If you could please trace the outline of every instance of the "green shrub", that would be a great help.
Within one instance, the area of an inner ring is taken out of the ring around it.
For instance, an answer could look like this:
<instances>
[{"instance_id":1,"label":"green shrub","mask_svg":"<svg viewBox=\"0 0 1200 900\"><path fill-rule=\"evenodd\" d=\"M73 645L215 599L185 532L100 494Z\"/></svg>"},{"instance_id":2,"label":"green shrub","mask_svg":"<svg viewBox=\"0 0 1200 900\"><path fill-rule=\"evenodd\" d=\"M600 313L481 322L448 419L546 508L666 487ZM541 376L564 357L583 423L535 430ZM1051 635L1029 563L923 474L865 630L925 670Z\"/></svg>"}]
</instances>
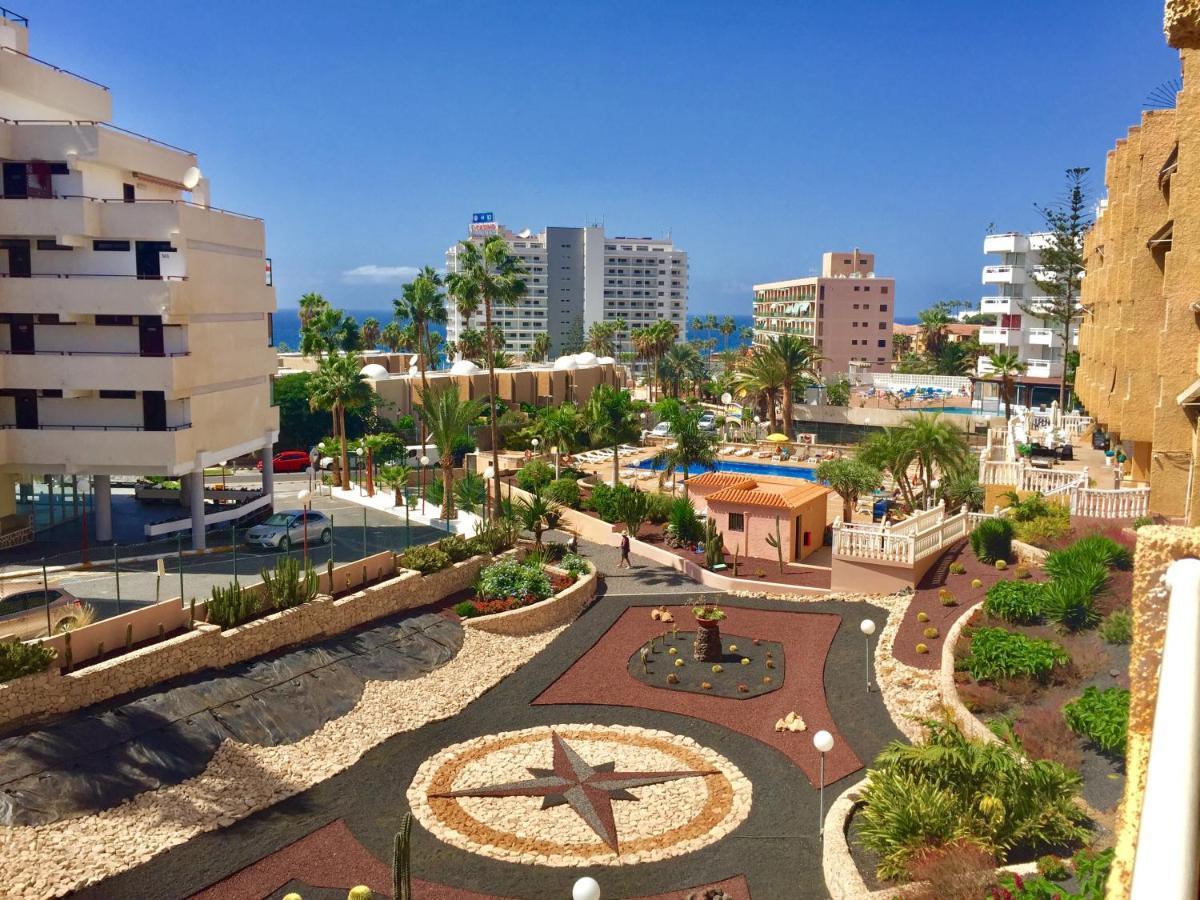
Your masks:
<instances>
[{"instance_id":1,"label":"green shrub","mask_svg":"<svg viewBox=\"0 0 1200 900\"><path fill-rule=\"evenodd\" d=\"M1065 549L1049 554L1044 565L1045 571L1052 576L1073 570L1080 562L1094 562L1108 569L1128 570L1132 568L1132 556L1129 550L1116 541L1103 535L1094 534L1081 538Z\"/></svg>"},{"instance_id":2,"label":"green shrub","mask_svg":"<svg viewBox=\"0 0 1200 900\"><path fill-rule=\"evenodd\" d=\"M650 501L649 497L661 495L647 493L627 488L625 491L615 490L614 494L616 521L624 525L631 538L636 537L648 515Z\"/></svg>"},{"instance_id":3,"label":"green shrub","mask_svg":"<svg viewBox=\"0 0 1200 900\"><path fill-rule=\"evenodd\" d=\"M969 652L961 664L976 681L993 680L1004 678L1025 677L1044 682L1056 666L1065 665L1070 661L1069 654L1058 644L1052 641L1033 638L1001 628L977 628L972 634Z\"/></svg>"},{"instance_id":4,"label":"green shrub","mask_svg":"<svg viewBox=\"0 0 1200 900\"><path fill-rule=\"evenodd\" d=\"M1016 624L1034 624L1042 619L1045 586L1039 583L1024 581L1005 580L996 582L987 590L984 609L987 614Z\"/></svg>"},{"instance_id":5,"label":"green shrub","mask_svg":"<svg viewBox=\"0 0 1200 900\"><path fill-rule=\"evenodd\" d=\"M540 566L530 565L510 558L492 564L482 570L476 585L477 599L481 601L512 599L523 604L530 604L547 598L553 593L549 579Z\"/></svg>"},{"instance_id":6,"label":"green shrub","mask_svg":"<svg viewBox=\"0 0 1200 900\"><path fill-rule=\"evenodd\" d=\"M1099 622L1099 615L1095 608L1095 598L1107 581L1107 570L1101 565L1093 561L1081 562L1075 570L1055 577L1044 588L1043 612L1046 619L1060 628L1073 632L1093 627Z\"/></svg>"},{"instance_id":7,"label":"green shrub","mask_svg":"<svg viewBox=\"0 0 1200 900\"><path fill-rule=\"evenodd\" d=\"M478 554L479 550L478 544L474 542L474 538L467 539L460 535L453 535L436 542L433 546L443 551L451 563L461 562Z\"/></svg>"},{"instance_id":8,"label":"green shrub","mask_svg":"<svg viewBox=\"0 0 1200 900\"><path fill-rule=\"evenodd\" d=\"M301 577L301 560L285 556L277 561L273 572L267 569L261 571L265 594L264 605L268 608L276 610L288 609L313 600L318 592L319 580L311 563L306 566Z\"/></svg>"},{"instance_id":9,"label":"green shrub","mask_svg":"<svg viewBox=\"0 0 1200 900\"><path fill-rule=\"evenodd\" d=\"M1107 643L1117 645L1126 645L1132 643L1132 616L1127 612L1119 610L1112 613L1104 619L1099 628L1100 637Z\"/></svg>"},{"instance_id":10,"label":"green shrub","mask_svg":"<svg viewBox=\"0 0 1200 900\"><path fill-rule=\"evenodd\" d=\"M546 561L550 563L559 564L565 558L569 551L566 543L559 541L547 541L543 543L543 550Z\"/></svg>"},{"instance_id":11,"label":"green shrub","mask_svg":"<svg viewBox=\"0 0 1200 900\"><path fill-rule=\"evenodd\" d=\"M1064 861L1058 857L1048 854L1041 857L1037 860L1038 871L1042 876L1051 881L1062 881L1067 879L1070 873Z\"/></svg>"},{"instance_id":12,"label":"green shrub","mask_svg":"<svg viewBox=\"0 0 1200 900\"><path fill-rule=\"evenodd\" d=\"M576 578L581 577L591 571L589 564L581 555L569 553L564 556L559 564L560 567Z\"/></svg>"},{"instance_id":13,"label":"green shrub","mask_svg":"<svg viewBox=\"0 0 1200 900\"><path fill-rule=\"evenodd\" d=\"M470 618L479 614L472 602L468 601L463 601L455 605L454 610L457 615L461 618Z\"/></svg>"},{"instance_id":14,"label":"green shrub","mask_svg":"<svg viewBox=\"0 0 1200 900\"><path fill-rule=\"evenodd\" d=\"M1153 524L1153 519L1149 516L1136 517L1132 524L1135 531L1145 526Z\"/></svg>"},{"instance_id":15,"label":"green shrub","mask_svg":"<svg viewBox=\"0 0 1200 900\"><path fill-rule=\"evenodd\" d=\"M1066 704L1063 708L1063 716L1068 728L1086 738L1103 752L1124 756L1129 712L1130 691L1112 686L1102 691L1094 687L1087 687L1079 698Z\"/></svg>"},{"instance_id":16,"label":"green shrub","mask_svg":"<svg viewBox=\"0 0 1200 900\"><path fill-rule=\"evenodd\" d=\"M525 464L516 474L516 482L518 487L529 492L537 492L549 485L554 479L554 471L552 466L540 460L534 460Z\"/></svg>"},{"instance_id":17,"label":"green shrub","mask_svg":"<svg viewBox=\"0 0 1200 900\"><path fill-rule=\"evenodd\" d=\"M653 524L662 524L668 521L675 501L670 495L654 492L646 493L647 499L646 519Z\"/></svg>"},{"instance_id":18,"label":"green shrub","mask_svg":"<svg viewBox=\"0 0 1200 900\"><path fill-rule=\"evenodd\" d=\"M12 641L0 642L0 682L8 681L25 675L32 674L46 670L56 655L54 650L39 644L28 644Z\"/></svg>"},{"instance_id":19,"label":"green shrub","mask_svg":"<svg viewBox=\"0 0 1200 900\"><path fill-rule=\"evenodd\" d=\"M981 522L970 534L970 544L975 555L981 562L992 563L998 560L1007 560L1011 555L1011 546L1013 535L1013 524L1005 518L990 518Z\"/></svg>"},{"instance_id":20,"label":"green shrub","mask_svg":"<svg viewBox=\"0 0 1200 900\"><path fill-rule=\"evenodd\" d=\"M607 522L613 523L617 521L616 505L616 498L621 491L630 489L624 485L619 485L615 488L606 484L598 483L592 489L587 505L602 519Z\"/></svg>"},{"instance_id":21,"label":"green shrub","mask_svg":"<svg viewBox=\"0 0 1200 900\"><path fill-rule=\"evenodd\" d=\"M223 588L213 585L207 607L207 621L224 629L231 628L241 624L259 611L259 599L254 592L245 589L236 581Z\"/></svg>"},{"instance_id":22,"label":"green shrub","mask_svg":"<svg viewBox=\"0 0 1200 900\"><path fill-rule=\"evenodd\" d=\"M1049 505L1045 514L1028 519L1015 521L1014 536L1022 542L1041 547L1047 547L1066 536L1071 528L1069 511L1063 506Z\"/></svg>"},{"instance_id":23,"label":"green shrub","mask_svg":"<svg viewBox=\"0 0 1200 900\"><path fill-rule=\"evenodd\" d=\"M514 523L510 520L498 519L487 523L477 531L474 537L470 539L480 553L495 556L513 547L516 539L516 529Z\"/></svg>"},{"instance_id":24,"label":"green shrub","mask_svg":"<svg viewBox=\"0 0 1200 900\"><path fill-rule=\"evenodd\" d=\"M1004 893L998 895L1013 900L1104 900L1108 875L1115 851L1111 848L1099 853L1084 849L1074 854L1073 863L1078 883L1078 893L1068 892L1062 885L1055 882L1049 873L1041 877L1020 877L1014 873L1004 872L999 873L999 884ZM1066 867L1059 861L1062 873L1066 873ZM1048 871L1058 874L1051 863ZM1043 858L1038 861L1040 871L1042 866Z\"/></svg>"},{"instance_id":25,"label":"green shrub","mask_svg":"<svg viewBox=\"0 0 1200 900\"><path fill-rule=\"evenodd\" d=\"M399 558L399 563L402 568L419 571L422 575L428 575L446 568L451 564L451 560L445 550L435 544L414 546L405 551Z\"/></svg>"},{"instance_id":26,"label":"green shrub","mask_svg":"<svg viewBox=\"0 0 1200 900\"><path fill-rule=\"evenodd\" d=\"M560 478L550 482L546 487L543 493L547 499L565 507L576 509L580 507L581 492L576 480L571 478Z\"/></svg>"},{"instance_id":27,"label":"green shrub","mask_svg":"<svg viewBox=\"0 0 1200 900\"><path fill-rule=\"evenodd\" d=\"M425 485L424 493L424 497L427 502L436 505L440 507L444 499L444 484L442 478L436 473L430 473L429 478Z\"/></svg>"},{"instance_id":28,"label":"green shrub","mask_svg":"<svg viewBox=\"0 0 1200 900\"><path fill-rule=\"evenodd\" d=\"M671 503L665 537L668 544L676 547L696 544L701 538L703 534L703 528L693 505L689 499L683 498L677 498Z\"/></svg>"},{"instance_id":29,"label":"green shrub","mask_svg":"<svg viewBox=\"0 0 1200 900\"><path fill-rule=\"evenodd\" d=\"M868 786L863 790L860 834L863 845L879 855L878 877L889 879L908 878L910 865L930 849L960 840L970 841L1003 862L1014 847L1048 848L1084 839L1086 816L1075 804L1082 779L1054 761L1024 759L1010 737L1000 744L969 741L951 722L928 722L928 741L915 745L892 741L878 756L868 774Z\"/></svg>"}]
</instances>

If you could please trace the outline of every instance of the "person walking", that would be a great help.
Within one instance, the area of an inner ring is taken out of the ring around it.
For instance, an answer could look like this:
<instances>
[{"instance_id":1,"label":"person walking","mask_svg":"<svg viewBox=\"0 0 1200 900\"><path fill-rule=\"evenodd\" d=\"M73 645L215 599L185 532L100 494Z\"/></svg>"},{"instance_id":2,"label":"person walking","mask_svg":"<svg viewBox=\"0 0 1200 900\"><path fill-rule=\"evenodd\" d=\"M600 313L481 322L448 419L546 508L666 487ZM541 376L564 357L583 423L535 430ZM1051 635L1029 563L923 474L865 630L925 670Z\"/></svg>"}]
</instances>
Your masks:
<instances>
[{"instance_id":1,"label":"person walking","mask_svg":"<svg viewBox=\"0 0 1200 900\"><path fill-rule=\"evenodd\" d=\"M620 551L621 557L617 568L630 568L631 566L629 555L631 545L628 533L622 533L620 545Z\"/></svg>"}]
</instances>

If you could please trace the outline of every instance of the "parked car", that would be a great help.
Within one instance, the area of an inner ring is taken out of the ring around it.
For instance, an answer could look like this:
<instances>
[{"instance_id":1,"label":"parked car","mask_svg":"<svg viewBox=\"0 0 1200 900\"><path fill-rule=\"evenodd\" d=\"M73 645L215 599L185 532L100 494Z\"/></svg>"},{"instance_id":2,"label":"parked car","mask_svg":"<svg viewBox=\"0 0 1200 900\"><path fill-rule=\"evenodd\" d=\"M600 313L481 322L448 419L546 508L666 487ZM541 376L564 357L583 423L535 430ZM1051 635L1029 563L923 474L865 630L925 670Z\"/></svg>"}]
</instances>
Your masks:
<instances>
[{"instance_id":1,"label":"parked car","mask_svg":"<svg viewBox=\"0 0 1200 900\"><path fill-rule=\"evenodd\" d=\"M318 511L288 510L275 513L261 523L250 528L245 533L245 541L247 545L288 551L292 546L302 544L306 540L311 544L317 543L328 544L332 539L332 522L327 515Z\"/></svg>"},{"instance_id":2,"label":"parked car","mask_svg":"<svg viewBox=\"0 0 1200 900\"><path fill-rule=\"evenodd\" d=\"M698 421L699 429L709 431L715 430L716 424L716 414L710 411L705 411L700 417Z\"/></svg>"},{"instance_id":3,"label":"parked car","mask_svg":"<svg viewBox=\"0 0 1200 900\"><path fill-rule=\"evenodd\" d=\"M306 451L294 450L280 452L275 455L272 463L273 471L277 473L305 472L310 463L309 455ZM257 467L259 471L263 471L263 460L258 460Z\"/></svg>"},{"instance_id":4,"label":"parked car","mask_svg":"<svg viewBox=\"0 0 1200 900\"><path fill-rule=\"evenodd\" d=\"M49 599L50 623L50 633L57 633L73 626L82 613L82 605L78 599L63 588L52 587L44 591L41 582L11 582L0 585L0 638L14 638L20 640L27 640L47 635L47 623L46 604Z\"/></svg>"},{"instance_id":5,"label":"parked car","mask_svg":"<svg viewBox=\"0 0 1200 900\"><path fill-rule=\"evenodd\" d=\"M651 437L668 437L671 433L671 424L665 420L656 424L648 433Z\"/></svg>"}]
</instances>

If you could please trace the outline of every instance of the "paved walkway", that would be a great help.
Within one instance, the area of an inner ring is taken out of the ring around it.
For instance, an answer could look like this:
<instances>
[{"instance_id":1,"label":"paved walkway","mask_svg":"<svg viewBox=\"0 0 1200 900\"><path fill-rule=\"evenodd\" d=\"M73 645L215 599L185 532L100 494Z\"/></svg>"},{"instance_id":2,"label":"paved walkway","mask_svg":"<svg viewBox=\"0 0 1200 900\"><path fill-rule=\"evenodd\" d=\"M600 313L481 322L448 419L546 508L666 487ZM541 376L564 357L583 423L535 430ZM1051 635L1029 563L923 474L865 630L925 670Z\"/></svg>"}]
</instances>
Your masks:
<instances>
[{"instance_id":1,"label":"paved walkway","mask_svg":"<svg viewBox=\"0 0 1200 900\"><path fill-rule=\"evenodd\" d=\"M803 771L787 755L743 733L738 727L677 712L611 704L608 675L593 679L594 701L534 703L577 662L590 652L628 609L649 617L649 608L661 603L679 607L698 587L639 559L632 570L614 571L616 550L589 546L606 578L597 602L530 662L455 716L389 738L338 775L222 830L206 833L143 865L79 893L80 898L188 897L212 885L212 896L240 896L220 884L240 872L248 884L269 874L276 889L264 895L279 898L286 883L307 898L335 895L308 887L346 890L344 866L337 872L337 860L348 857L347 840L381 863L390 861L393 835L429 762L462 746L478 756L515 729L560 729L593 772L604 773L610 750L599 735L580 742L579 731L621 735L618 726L669 735L664 752L690 745L716 754L749 779L753 793L734 829L698 850L636 864L571 865L519 864L433 836L423 823L414 824L412 861L417 878L454 889L422 893L429 897L486 897L559 898L570 896L572 882L586 873L598 878L607 897L684 897L683 889L745 877L749 895L776 900L826 896L821 873L818 794ZM871 759L887 741L899 737L878 693L866 693L862 685L863 643L857 624L865 614L882 621L886 612L868 604L806 603L731 598L723 604L735 617L742 608L791 623L810 614L837 620L824 662L787 669L820 680L815 684L786 683L779 691L751 700L703 698L753 716L751 704L793 691L802 716L805 690L823 692L837 739L859 759ZM614 803L618 829L635 828L630 817L656 814L649 797L675 797L660 813L673 825L695 796L686 779L660 789L640 788L643 804ZM587 821L572 806L525 804L520 799L461 802L464 810L527 809L511 827L518 830L530 819L579 828ZM300 881L282 880L275 854L312 834L310 861ZM531 775L516 762L512 768L463 776L473 784L528 779ZM861 775L853 771L826 788L828 801ZM613 677L626 676L626 659L612 659ZM797 745L811 747L811 731L794 735ZM326 843L317 833L340 837L341 844ZM447 801L429 801L430 807L447 812ZM648 769L682 768L658 763Z\"/></svg>"}]
</instances>

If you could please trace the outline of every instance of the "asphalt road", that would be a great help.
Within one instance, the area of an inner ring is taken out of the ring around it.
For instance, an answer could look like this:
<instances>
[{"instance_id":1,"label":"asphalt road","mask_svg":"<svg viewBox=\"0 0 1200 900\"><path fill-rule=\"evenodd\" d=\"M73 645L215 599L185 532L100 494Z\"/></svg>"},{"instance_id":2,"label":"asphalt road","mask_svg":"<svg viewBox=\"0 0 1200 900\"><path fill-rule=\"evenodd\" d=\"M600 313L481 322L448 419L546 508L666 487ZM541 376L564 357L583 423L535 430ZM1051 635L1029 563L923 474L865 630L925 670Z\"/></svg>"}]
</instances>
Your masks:
<instances>
[{"instance_id":1,"label":"asphalt road","mask_svg":"<svg viewBox=\"0 0 1200 900\"><path fill-rule=\"evenodd\" d=\"M157 561L122 564L118 578L110 567L85 573L67 572L51 578L52 583L63 587L95 608L97 618L106 618L155 601L180 595L179 558L169 557L165 561L166 575L160 579L156 573ZM313 543L309 548L310 559L317 568L323 569L332 551L336 563L346 562L387 549L401 551L406 545L405 520L373 509L366 509L364 526L364 507L327 497L312 500L312 507L332 516L334 525L332 546ZM261 569L272 567L282 554L278 551L247 547L243 542L237 550L183 558L184 597L207 597L214 585L225 586L234 579L235 568L240 583L247 585L259 582ZM282 483L277 481L275 509L298 508L295 493L306 485L306 478L288 479ZM414 523L410 530L411 544L429 543L445 535L443 531ZM209 533L210 545L226 543L229 538ZM301 547L293 547L291 554L299 558L304 554Z\"/></svg>"}]
</instances>

